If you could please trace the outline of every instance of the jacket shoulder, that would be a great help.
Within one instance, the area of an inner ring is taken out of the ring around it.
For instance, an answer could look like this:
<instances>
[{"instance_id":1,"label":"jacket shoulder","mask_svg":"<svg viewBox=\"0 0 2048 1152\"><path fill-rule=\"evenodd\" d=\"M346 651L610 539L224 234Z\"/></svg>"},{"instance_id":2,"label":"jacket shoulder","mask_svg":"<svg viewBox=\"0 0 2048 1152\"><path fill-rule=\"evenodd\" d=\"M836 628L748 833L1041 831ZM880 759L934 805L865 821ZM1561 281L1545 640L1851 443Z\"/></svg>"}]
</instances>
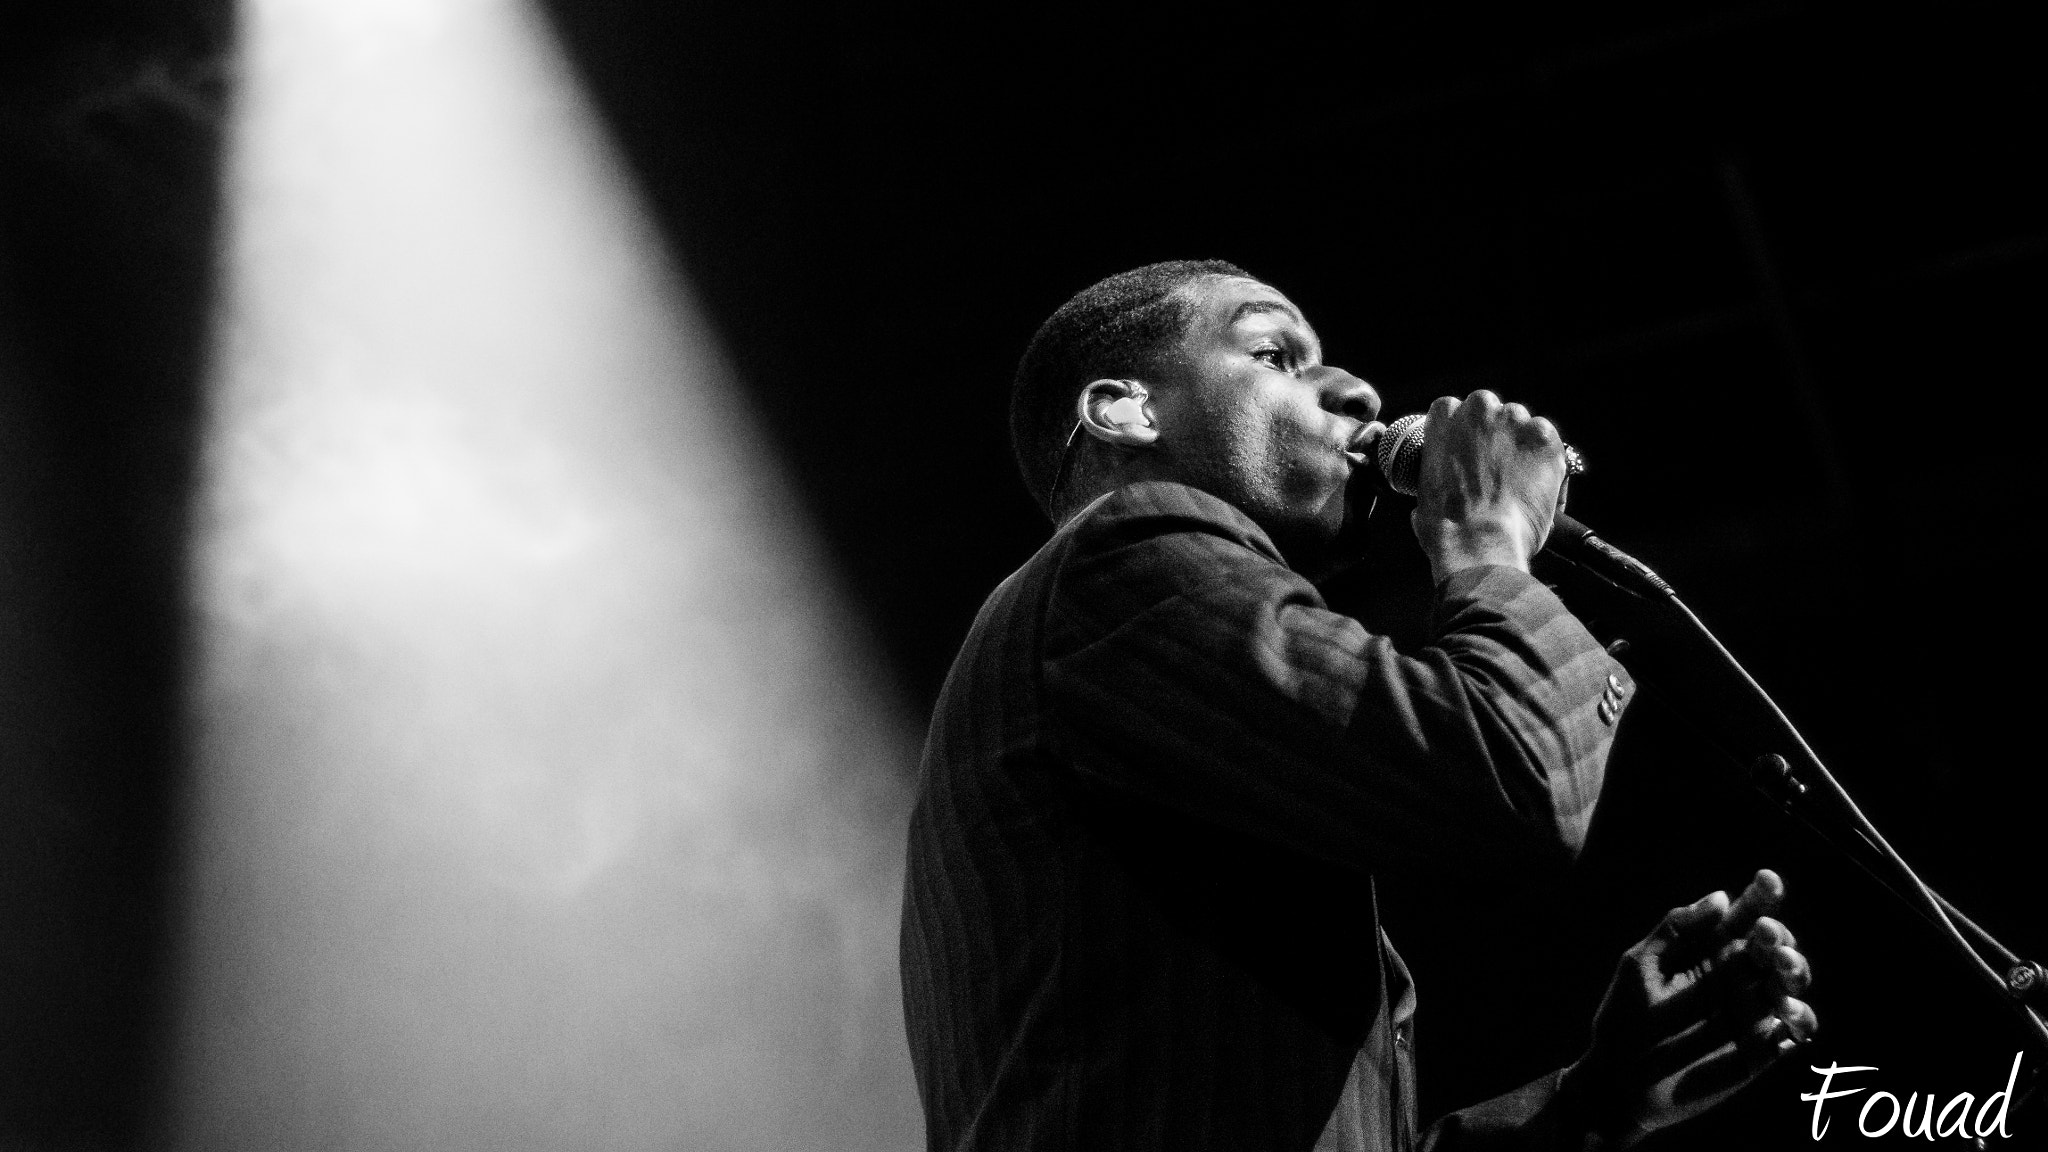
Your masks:
<instances>
[{"instance_id":1,"label":"jacket shoulder","mask_svg":"<svg viewBox=\"0 0 2048 1152\"><path fill-rule=\"evenodd\" d=\"M1055 537L1055 545L1063 537L1071 537L1070 547L1057 550L1087 555L1120 549L1143 541L1187 533L1219 537L1284 564L1281 555L1265 531L1235 505L1201 489L1174 481L1145 481L1124 486L1103 495L1068 522Z\"/></svg>"}]
</instances>

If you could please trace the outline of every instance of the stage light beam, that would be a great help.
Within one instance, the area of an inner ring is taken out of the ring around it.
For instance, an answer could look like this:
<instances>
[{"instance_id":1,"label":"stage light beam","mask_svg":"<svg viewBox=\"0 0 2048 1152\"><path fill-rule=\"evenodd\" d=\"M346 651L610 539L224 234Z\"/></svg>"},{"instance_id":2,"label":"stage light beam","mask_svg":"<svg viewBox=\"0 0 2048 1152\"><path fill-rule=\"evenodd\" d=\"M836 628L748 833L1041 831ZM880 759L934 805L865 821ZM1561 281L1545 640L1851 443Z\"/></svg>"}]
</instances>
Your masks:
<instances>
[{"instance_id":1,"label":"stage light beam","mask_svg":"<svg viewBox=\"0 0 2048 1152\"><path fill-rule=\"evenodd\" d=\"M921 1144L897 1001L893 942L910 731L829 580L726 364L537 13L515 0L247 0L226 188L227 236L202 483L194 507L193 756L175 1069L164 1119L170 1144L200 1149L907 1149Z\"/></svg>"}]
</instances>

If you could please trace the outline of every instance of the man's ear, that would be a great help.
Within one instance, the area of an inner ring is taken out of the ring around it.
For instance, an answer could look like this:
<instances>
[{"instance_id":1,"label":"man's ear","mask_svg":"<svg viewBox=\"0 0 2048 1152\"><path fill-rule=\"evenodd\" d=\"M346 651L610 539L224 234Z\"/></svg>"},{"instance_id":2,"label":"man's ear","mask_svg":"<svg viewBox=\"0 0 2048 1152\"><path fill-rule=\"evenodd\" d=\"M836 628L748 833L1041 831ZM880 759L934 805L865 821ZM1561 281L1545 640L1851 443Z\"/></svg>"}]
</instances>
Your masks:
<instances>
[{"instance_id":1,"label":"man's ear","mask_svg":"<svg viewBox=\"0 0 2048 1152\"><path fill-rule=\"evenodd\" d=\"M1139 381L1124 379L1098 379L1086 385L1077 398L1077 415L1080 426L1096 439L1122 447L1146 447L1158 440L1159 433L1145 405L1149 394Z\"/></svg>"}]
</instances>

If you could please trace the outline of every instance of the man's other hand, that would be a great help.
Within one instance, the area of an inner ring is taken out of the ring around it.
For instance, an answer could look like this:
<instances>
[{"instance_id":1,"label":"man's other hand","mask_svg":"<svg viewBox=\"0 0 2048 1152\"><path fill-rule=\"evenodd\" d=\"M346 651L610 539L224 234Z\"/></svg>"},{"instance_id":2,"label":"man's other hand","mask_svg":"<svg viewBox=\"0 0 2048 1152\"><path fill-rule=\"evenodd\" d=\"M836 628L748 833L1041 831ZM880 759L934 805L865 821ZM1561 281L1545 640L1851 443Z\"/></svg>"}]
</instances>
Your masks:
<instances>
[{"instance_id":1,"label":"man's other hand","mask_svg":"<svg viewBox=\"0 0 2048 1152\"><path fill-rule=\"evenodd\" d=\"M1497 563L1527 571L1530 559L1544 544L1556 513L1560 488L1566 474L1563 442L1549 420L1533 416L1521 404L1503 404L1495 394L1480 389L1463 401L1440 397L1429 410L1417 484L1417 505L1410 522L1438 581L1463 568Z\"/></svg>"},{"instance_id":2,"label":"man's other hand","mask_svg":"<svg viewBox=\"0 0 2048 1152\"><path fill-rule=\"evenodd\" d=\"M1723 891L1669 912L1654 933L1625 952L1594 1021L1588 1054L1566 1071L1564 1091L1574 1097L1607 1147L1626 1148L1650 1132L1696 1116L1726 1099L1814 1034L1818 1024L1812 1008L1799 998L1811 984L1811 969L1788 928L1771 917L1783 900L1784 884L1774 872L1762 869L1732 905Z\"/></svg>"}]
</instances>

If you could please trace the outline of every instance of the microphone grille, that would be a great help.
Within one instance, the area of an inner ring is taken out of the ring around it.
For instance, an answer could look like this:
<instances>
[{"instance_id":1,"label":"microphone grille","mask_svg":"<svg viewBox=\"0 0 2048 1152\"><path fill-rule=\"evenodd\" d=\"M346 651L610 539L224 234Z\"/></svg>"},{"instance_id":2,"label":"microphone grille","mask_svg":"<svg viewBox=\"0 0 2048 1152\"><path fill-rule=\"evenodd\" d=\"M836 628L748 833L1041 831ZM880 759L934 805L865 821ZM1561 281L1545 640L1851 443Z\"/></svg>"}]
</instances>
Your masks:
<instances>
[{"instance_id":1,"label":"microphone grille","mask_svg":"<svg viewBox=\"0 0 2048 1152\"><path fill-rule=\"evenodd\" d=\"M1414 495L1418 484L1422 450L1425 442L1425 428L1426 414L1416 413L1401 417L1391 422L1374 446L1375 462L1384 481L1393 491L1406 495Z\"/></svg>"}]
</instances>

